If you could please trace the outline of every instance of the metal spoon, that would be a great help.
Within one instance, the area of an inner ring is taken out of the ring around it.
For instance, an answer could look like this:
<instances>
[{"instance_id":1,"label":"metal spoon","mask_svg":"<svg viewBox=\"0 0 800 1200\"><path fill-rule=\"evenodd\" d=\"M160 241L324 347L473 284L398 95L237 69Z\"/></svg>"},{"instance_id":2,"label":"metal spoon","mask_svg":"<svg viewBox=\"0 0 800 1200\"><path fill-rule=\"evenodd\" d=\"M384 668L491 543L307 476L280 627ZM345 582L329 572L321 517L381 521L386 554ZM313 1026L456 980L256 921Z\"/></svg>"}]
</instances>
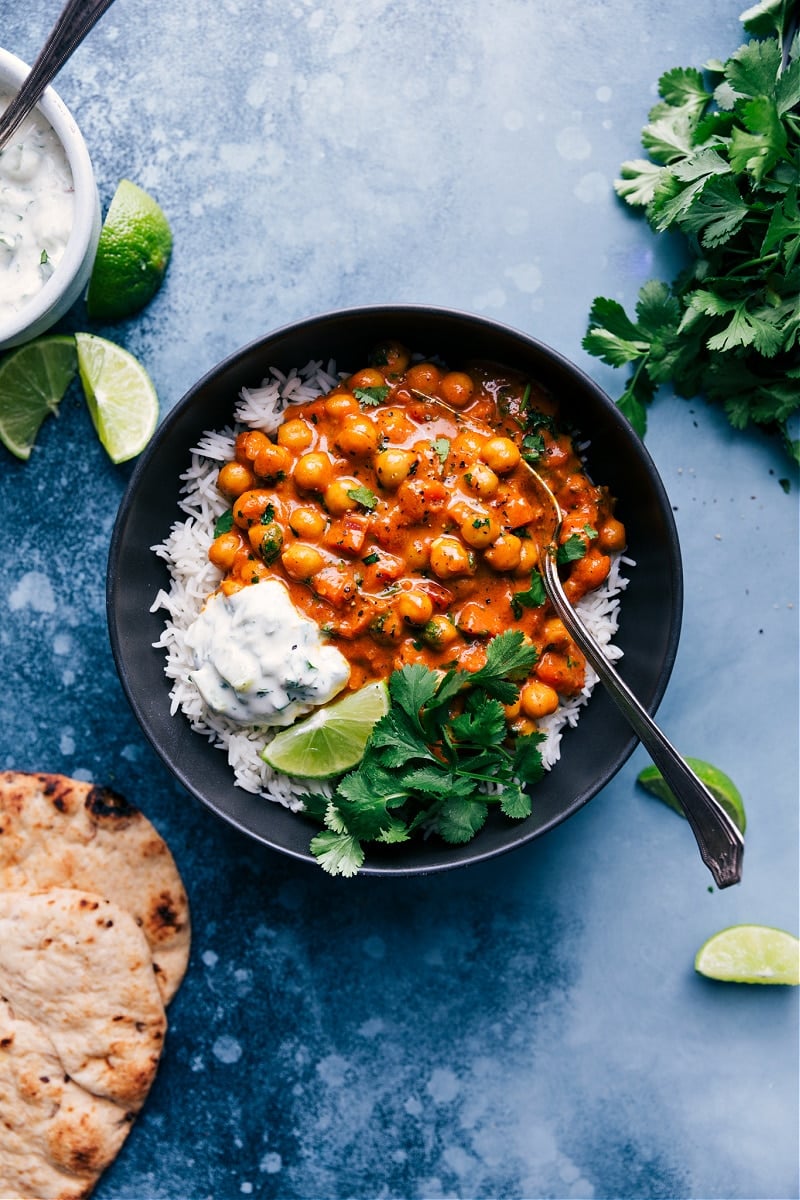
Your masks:
<instances>
[{"instance_id":1,"label":"metal spoon","mask_svg":"<svg viewBox=\"0 0 800 1200\"><path fill-rule=\"evenodd\" d=\"M554 495L539 473L526 463L542 494L552 507L556 522L550 542L539 546L539 558L545 590L558 615L617 706L645 747L679 802L695 837L702 858L720 889L741 881L744 840L738 828L713 795L668 740L609 661L601 647L571 605L562 587L557 568L556 555L562 512Z\"/></svg>"},{"instance_id":2,"label":"metal spoon","mask_svg":"<svg viewBox=\"0 0 800 1200\"><path fill-rule=\"evenodd\" d=\"M114 0L67 0L55 25L17 94L0 117L0 152L24 119L35 106L45 89L105 11Z\"/></svg>"},{"instance_id":3,"label":"metal spoon","mask_svg":"<svg viewBox=\"0 0 800 1200\"><path fill-rule=\"evenodd\" d=\"M563 623L619 709L651 756L678 800L693 832L702 858L720 889L741 881L744 840L738 828L710 791L671 744L612 665L601 647L569 602L559 579L556 558L559 532L563 518L559 503L545 480L529 463L521 459L553 514L554 522L550 537L542 541L538 547L541 573L546 594ZM413 389L416 396L444 409L485 435L491 432L444 402Z\"/></svg>"}]
</instances>

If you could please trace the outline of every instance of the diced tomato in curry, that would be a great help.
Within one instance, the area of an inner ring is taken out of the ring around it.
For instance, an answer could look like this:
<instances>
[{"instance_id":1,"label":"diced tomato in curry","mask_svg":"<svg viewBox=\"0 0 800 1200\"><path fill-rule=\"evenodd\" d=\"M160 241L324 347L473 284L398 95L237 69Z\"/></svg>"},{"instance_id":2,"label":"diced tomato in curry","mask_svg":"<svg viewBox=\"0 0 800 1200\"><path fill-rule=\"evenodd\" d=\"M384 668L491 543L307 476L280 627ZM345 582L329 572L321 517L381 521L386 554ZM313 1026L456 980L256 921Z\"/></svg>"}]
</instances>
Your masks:
<instances>
[{"instance_id":1,"label":"diced tomato in curry","mask_svg":"<svg viewBox=\"0 0 800 1200\"><path fill-rule=\"evenodd\" d=\"M373 365L356 372L326 396L289 409L274 438L253 429L238 434L234 459L219 470L218 487L232 504L233 526L213 541L208 555L224 574L220 587L227 595L273 575L285 582L295 606L327 632L351 665L350 688L355 690L405 664L419 662L433 669L454 663L473 670L483 664L487 640L509 628L519 628L539 650L537 662L508 718L521 731L584 686L586 661L547 602L534 604L527 594L536 578L539 541L547 538L551 521L521 456L533 454L537 471L546 479L565 513L560 540L571 545L570 561L561 568L566 593L573 602L606 580L612 555L625 547L625 532L606 490L591 482L569 436L558 429L556 404L543 388L498 367L482 363L454 372L430 362L412 363L405 347L389 342L373 355Z\"/></svg>"}]
</instances>

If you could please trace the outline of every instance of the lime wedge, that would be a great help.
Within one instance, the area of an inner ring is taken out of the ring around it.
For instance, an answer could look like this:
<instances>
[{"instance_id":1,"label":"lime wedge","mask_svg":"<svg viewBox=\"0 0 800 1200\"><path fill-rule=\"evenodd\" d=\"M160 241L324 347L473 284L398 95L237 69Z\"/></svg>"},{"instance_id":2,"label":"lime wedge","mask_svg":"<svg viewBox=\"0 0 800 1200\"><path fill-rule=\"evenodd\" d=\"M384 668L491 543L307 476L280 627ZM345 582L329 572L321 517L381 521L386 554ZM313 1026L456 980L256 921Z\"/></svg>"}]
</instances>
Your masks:
<instances>
[{"instance_id":1,"label":"lime wedge","mask_svg":"<svg viewBox=\"0 0 800 1200\"><path fill-rule=\"evenodd\" d=\"M41 425L48 414L57 414L58 406L77 371L76 346L72 336L49 336L32 341L9 353L0 363L0 439L11 453L22 460L28 460Z\"/></svg>"},{"instance_id":2,"label":"lime wedge","mask_svg":"<svg viewBox=\"0 0 800 1200\"><path fill-rule=\"evenodd\" d=\"M153 197L142 188L124 178L118 185L103 223L87 295L87 311L92 318L115 320L127 317L143 308L153 297L161 285L172 250L172 233L165 214Z\"/></svg>"},{"instance_id":3,"label":"lime wedge","mask_svg":"<svg viewBox=\"0 0 800 1200\"><path fill-rule=\"evenodd\" d=\"M711 764L700 759L684 756L686 761L725 810L742 833L746 832L746 817L742 796L733 781L723 772ZM636 781L652 794L656 796L677 812L683 816L683 809L656 766L649 766L640 772Z\"/></svg>"},{"instance_id":4,"label":"lime wedge","mask_svg":"<svg viewBox=\"0 0 800 1200\"><path fill-rule=\"evenodd\" d=\"M122 463L134 457L142 451L155 430L159 414L158 397L149 376L135 357L115 343L91 334L76 333L75 338L80 376L90 414L101 443L114 463Z\"/></svg>"},{"instance_id":5,"label":"lime wedge","mask_svg":"<svg viewBox=\"0 0 800 1200\"><path fill-rule=\"evenodd\" d=\"M384 682L375 682L323 707L278 734L262 752L262 759L275 770L288 775L312 778L324 778L339 774L355 766L362 758L369 737L375 724L389 709L388 691Z\"/></svg>"},{"instance_id":6,"label":"lime wedge","mask_svg":"<svg viewBox=\"0 0 800 1200\"><path fill-rule=\"evenodd\" d=\"M800 981L800 942L794 935L779 929L758 925L737 925L725 929L709 938L698 951L695 960L695 970L702 975L717 980L737 983L798 985Z\"/></svg>"}]
</instances>

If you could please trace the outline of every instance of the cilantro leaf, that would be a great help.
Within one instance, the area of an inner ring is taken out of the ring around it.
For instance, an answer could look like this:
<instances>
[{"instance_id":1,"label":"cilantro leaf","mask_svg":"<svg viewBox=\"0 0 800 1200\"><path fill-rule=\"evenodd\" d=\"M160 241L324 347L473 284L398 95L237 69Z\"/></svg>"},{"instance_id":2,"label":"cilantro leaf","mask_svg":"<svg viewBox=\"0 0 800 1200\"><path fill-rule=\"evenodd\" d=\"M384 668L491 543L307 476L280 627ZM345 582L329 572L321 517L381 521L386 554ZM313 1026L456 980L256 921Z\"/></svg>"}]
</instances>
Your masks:
<instances>
[{"instance_id":1,"label":"cilantro leaf","mask_svg":"<svg viewBox=\"0 0 800 1200\"><path fill-rule=\"evenodd\" d=\"M485 803L480 800L463 797L450 797L442 802L436 812L432 827L445 841L451 844L462 844L470 841L485 823L488 809Z\"/></svg>"},{"instance_id":2,"label":"cilantro leaf","mask_svg":"<svg viewBox=\"0 0 800 1200\"><path fill-rule=\"evenodd\" d=\"M214 525L213 533L214 539L222 534L230 531L233 527L234 521L232 509L228 509L217 518Z\"/></svg>"},{"instance_id":3,"label":"cilantro leaf","mask_svg":"<svg viewBox=\"0 0 800 1200\"><path fill-rule=\"evenodd\" d=\"M353 877L364 862L364 852L358 840L350 835L324 830L311 839L310 848L320 866L328 873L335 876Z\"/></svg>"},{"instance_id":4,"label":"cilantro leaf","mask_svg":"<svg viewBox=\"0 0 800 1200\"><path fill-rule=\"evenodd\" d=\"M390 391L389 385L380 385L364 388L358 388L354 389L353 394L360 404L367 406L377 406L384 402Z\"/></svg>"},{"instance_id":5,"label":"cilantro leaf","mask_svg":"<svg viewBox=\"0 0 800 1200\"><path fill-rule=\"evenodd\" d=\"M547 599L542 576L538 570L533 570L531 577L531 582L528 590L520 590L513 593L511 599L512 612L516 618L521 617L523 608L537 608L542 606Z\"/></svg>"},{"instance_id":6,"label":"cilantro leaf","mask_svg":"<svg viewBox=\"0 0 800 1200\"><path fill-rule=\"evenodd\" d=\"M647 282L640 291L634 319L616 302L599 296L591 306L583 348L610 366L628 368L629 375L617 403L639 435L646 435L648 407L663 384L670 384L674 395L689 399L700 394L723 407L733 428L744 430L754 423L775 432L792 457L794 450L787 423L800 408L800 387L792 374L800 341L800 212L797 205L800 188L800 41L786 0L761 0L741 16L751 38L725 61L707 61L710 83L694 68L674 68L659 79L660 101L650 111L640 139L649 157L625 161L614 189L623 201L640 209L656 235L668 231L686 238L689 260L670 285Z\"/></svg>"},{"instance_id":7,"label":"cilantro leaf","mask_svg":"<svg viewBox=\"0 0 800 1200\"><path fill-rule=\"evenodd\" d=\"M587 546L586 542L579 533L575 532L570 535L558 548L556 558L559 565L565 565L576 561L586 556Z\"/></svg>"},{"instance_id":8,"label":"cilantro leaf","mask_svg":"<svg viewBox=\"0 0 800 1200\"><path fill-rule=\"evenodd\" d=\"M374 510L377 506L378 502L378 498L370 489L362 485L347 490L347 496L362 507L370 511Z\"/></svg>"}]
</instances>

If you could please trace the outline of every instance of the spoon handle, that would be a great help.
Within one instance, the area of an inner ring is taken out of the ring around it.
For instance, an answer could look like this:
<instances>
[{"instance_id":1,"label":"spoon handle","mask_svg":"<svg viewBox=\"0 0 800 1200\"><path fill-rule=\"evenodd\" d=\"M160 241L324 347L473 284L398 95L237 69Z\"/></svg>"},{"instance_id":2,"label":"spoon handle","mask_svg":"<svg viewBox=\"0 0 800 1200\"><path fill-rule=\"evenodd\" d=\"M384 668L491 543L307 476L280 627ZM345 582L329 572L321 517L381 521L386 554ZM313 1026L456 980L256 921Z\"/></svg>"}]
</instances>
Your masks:
<instances>
[{"instance_id":1,"label":"spoon handle","mask_svg":"<svg viewBox=\"0 0 800 1200\"><path fill-rule=\"evenodd\" d=\"M20 90L0 118L0 150L39 100L44 90L109 6L114 0L67 0L48 38L28 74Z\"/></svg>"},{"instance_id":2,"label":"spoon handle","mask_svg":"<svg viewBox=\"0 0 800 1200\"><path fill-rule=\"evenodd\" d=\"M562 621L650 755L679 801L696 839L701 856L720 889L739 882L741 878L744 841L739 829L711 793L668 740L608 660L602 648L576 614L563 591L553 556L550 552L542 554L544 583L549 597Z\"/></svg>"}]
</instances>

